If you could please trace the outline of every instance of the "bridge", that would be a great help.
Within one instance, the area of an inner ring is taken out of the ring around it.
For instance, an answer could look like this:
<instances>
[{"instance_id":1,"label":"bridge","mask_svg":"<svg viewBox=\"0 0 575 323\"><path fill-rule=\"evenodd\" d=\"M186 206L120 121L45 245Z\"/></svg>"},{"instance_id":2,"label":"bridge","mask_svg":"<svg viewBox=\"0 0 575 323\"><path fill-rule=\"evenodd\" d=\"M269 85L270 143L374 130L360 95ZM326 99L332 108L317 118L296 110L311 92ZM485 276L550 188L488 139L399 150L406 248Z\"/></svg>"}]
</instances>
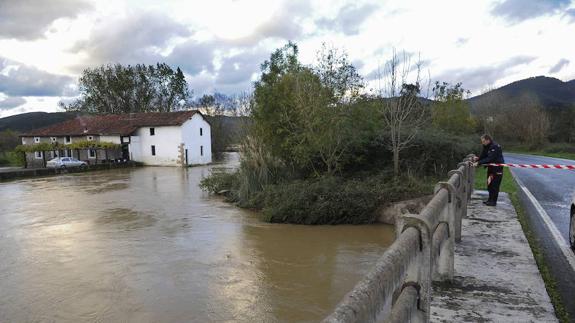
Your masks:
<instances>
[{"instance_id":1,"label":"bridge","mask_svg":"<svg viewBox=\"0 0 575 323\"><path fill-rule=\"evenodd\" d=\"M457 169L449 172L447 181L437 183L431 201L417 214L400 215L396 222L396 240L378 261L374 269L359 282L340 302L333 312L323 321L331 323L372 322L427 322L431 320L452 321L478 320L485 321L505 319L531 321L556 321L552 306L513 208L509 202L507 208L499 206L489 211L495 218L472 216L474 222L468 222L472 234L471 239L493 238L494 248L478 248L483 242L473 241L459 248L465 251L458 260L457 270L467 272L459 274L455 280L455 270L456 245L462 242L462 224L468 213L468 205L471 201L475 179L475 169L472 165L472 155L468 155L459 165ZM471 281L477 282L484 279L478 288L480 293L465 293L461 284L467 284L471 280L465 278L466 273L472 276ZM483 235L482 231L488 231L497 222L502 228L495 229L497 236ZM494 306L486 312L500 312L483 316L477 312L481 306ZM453 293L449 286L458 285L456 301L442 294ZM513 251L493 251L497 245L508 245ZM506 259L499 264L495 255L499 252L499 257L515 258L515 262ZM513 280L514 268L518 263L521 270ZM516 302L511 306L497 306L498 302ZM483 263L478 264L472 259L482 259ZM502 287L501 281L512 281ZM432 306L432 293L440 294L435 296ZM484 208L478 213L486 213ZM474 203L478 202L476 195Z\"/></svg>"}]
</instances>

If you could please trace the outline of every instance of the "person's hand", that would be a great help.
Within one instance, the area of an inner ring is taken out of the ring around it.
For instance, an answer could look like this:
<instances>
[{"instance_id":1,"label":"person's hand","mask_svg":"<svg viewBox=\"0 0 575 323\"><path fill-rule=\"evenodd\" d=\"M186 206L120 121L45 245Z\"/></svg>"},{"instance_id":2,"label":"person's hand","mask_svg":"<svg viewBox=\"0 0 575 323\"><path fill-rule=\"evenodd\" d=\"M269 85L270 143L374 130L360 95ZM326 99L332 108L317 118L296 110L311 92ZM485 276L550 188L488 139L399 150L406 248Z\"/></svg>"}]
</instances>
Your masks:
<instances>
[{"instance_id":1,"label":"person's hand","mask_svg":"<svg viewBox=\"0 0 575 323\"><path fill-rule=\"evenodd\" d=\"M477 162L473 162L472 165L474 167L478 167L478 163Z\"/></svg>"},{"instance_id":2,"label":"person's hand","mask_svg":"<svg viewBox=\"0 0 575 323\"><path fill-rule=\"evenodd\" d=\"M479 157L478 156L474 156L473 159L474 163L475 162L479 160Z\"/></svg>"}]
</instances>

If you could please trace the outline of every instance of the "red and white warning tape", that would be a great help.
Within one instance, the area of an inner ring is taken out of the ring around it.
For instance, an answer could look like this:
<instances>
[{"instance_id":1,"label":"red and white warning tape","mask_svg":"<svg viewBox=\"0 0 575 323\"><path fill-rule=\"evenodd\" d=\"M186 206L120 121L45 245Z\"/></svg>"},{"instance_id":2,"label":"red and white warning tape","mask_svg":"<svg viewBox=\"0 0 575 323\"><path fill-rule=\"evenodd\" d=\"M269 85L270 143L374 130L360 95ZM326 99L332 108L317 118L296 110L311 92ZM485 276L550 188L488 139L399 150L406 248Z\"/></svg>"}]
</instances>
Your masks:
<instances>
[{"instance_id":1,"label":"red and white warning tape","mask_svg":"<svg viewBox=\"0 0 575 323\"><path fill-rule=\"evenodd\" d=\"M490 163L492 164L488 164L488 166L500 166L505 167L526 168L535 168L554 169L558 169L575 170L575 165L553 165L545 164L541 165L533 164L513 164L505 163L501 164L497 163Z\"/></svg>"}]
</instances>

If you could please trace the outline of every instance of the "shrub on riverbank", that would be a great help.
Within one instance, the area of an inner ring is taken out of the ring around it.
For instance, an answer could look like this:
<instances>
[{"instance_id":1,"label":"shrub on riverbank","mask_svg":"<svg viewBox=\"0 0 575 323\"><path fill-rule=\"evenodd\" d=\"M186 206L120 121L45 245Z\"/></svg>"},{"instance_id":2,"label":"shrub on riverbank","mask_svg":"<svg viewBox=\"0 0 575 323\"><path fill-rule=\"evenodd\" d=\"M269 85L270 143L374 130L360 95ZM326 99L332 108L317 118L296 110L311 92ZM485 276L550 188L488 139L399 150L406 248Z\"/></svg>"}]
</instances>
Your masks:
<instances>
[{"instance_id":1,"label":"shrub on riverbank","mask_svg":"<svg viewBox=\"0 0 575 323\"><path fill-rule=\"evenodd\" d=\"M299 180L287 184L270 186L263 193L263 215L265 220L271 222L305 224L362 224L375 222L376 218L375 210L380 206L389 204L404 199L431 193L432 187L413 177L404 177L397 181L388 174L381 174L367 178L353 178L349 179L333 176L307 180Z\"/></svg>"},{"instance_id":2,"label":"shrub on riverbank","mask_svg":"<svg viewBox=\"0 0 575 323\"><path fill-rule=\"evenodd\" d=\"M420 178L406 176L395 180L390 172L384 172L377 174L365 174L361 177L346 178L339 176L327 176L315 178L297 180L269 185L248 199L241 199L238 194L240 175L239 171L231 172L226 172L222 170L214 170L210 176L202 180L201 187L209 192L223 194L229 202L234 202L243 207L261 210L264 220L269 222L303 224L357 224L374 223L376 216L375 212L378 207L402 200L433 193L431 192L436 178Z\"/></svg>"}]
</instances>

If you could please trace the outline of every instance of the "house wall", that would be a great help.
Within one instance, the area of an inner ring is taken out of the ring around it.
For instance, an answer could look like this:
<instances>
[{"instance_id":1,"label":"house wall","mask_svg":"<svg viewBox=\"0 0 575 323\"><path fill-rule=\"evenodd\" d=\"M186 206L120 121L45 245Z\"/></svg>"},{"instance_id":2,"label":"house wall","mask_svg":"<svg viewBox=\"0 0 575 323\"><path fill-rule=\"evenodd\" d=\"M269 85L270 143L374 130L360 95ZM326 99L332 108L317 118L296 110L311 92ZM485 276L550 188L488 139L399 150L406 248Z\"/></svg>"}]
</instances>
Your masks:
<instances>
[{"instance_id":1,"label":"house wall","mask_svg":"<svg viewBox=\"0 0 575 323\"><path fill-rule=\"evenodd\" d=\"M111 142L119 144L120 142L120 136L105 136L93 135L89 135L93 137L93 141L98 141ZM72 143L80 141L88 141L88 135L82 135L84 136L70 136L71 142ZM31 145L36 143L34 140L35 137L22 137L22 145ZM53 143L51 136L42 137L38 137L40 138L40 143ZM60 144L69 144L65 142L65 136L56 136L56 142Z\"/></svg>"},{"instance_id":2,"label":"house wall","mask_svg":"<svg viewBox=\"0 0 575 323\"><path fill-rule=\"evenodd\" d=\"M188 150L188 165L207 164L212 162L211 141L211 131L209 123L199 114L195 114L191 119L187 121L181 126L182 132L182 137L181 142L184 143L184 148ZM201 147L203 147L203 157L201 154ZM200 137L200 127L202 130L202 134Z\"/></svg>"},{"instance_id":3,"label":"house wall","mask_svg":"<svg viewBox=\"0 0 575 323\"><path fill-rule=\"evenodd\" d=\"M132 160L144 163L148 165L165 166L178 166L178 146L181 142L181 130L179 126L162 126L160 127L144 127L140 128L136 131L135 136L131 136L130 150ZM151 146L155 145L156 155L152 157ZM150 135L150 128L154 128L156 133L152 136Z\"/></svg>"},{"instance_id":4,"label":"house wall","mask_svg":"<svg viewBox=\"0 0 575 323\"><path fill-rule=\"evenodd\" d=\"M87 162L90 164L98 164L108 160L121 159L121 150L107 150L107 154L105 150L98 150L95 158L91 158L87 149L80 150L71 150L69 157L73 157ZM39 168L44 167L44 163L56 157L63 157L69 155L67 151L62 150L60 151L49 151L43 152L45 158L36 158L35 153L26 153L26 160L28 168ZM120 136L105 136L91 135L93 141L99 142L100 141L120 143ZM27 145L31 145L36 144L34 137L22 137L22 144ZM70 136L71 141L69 143L88 140L88 135L84 136ZM44 137L40 137L40 143L50 143L54 142L51 136ZM55 142L65 146L65 136L57 136Z\"/></svg>"},{"instance_id":5,"label":"house wall","mask_svg":"<svg viewBox=\"0 0 575 323\"><path fill-rule=\"evenodd\" d=\"M99 141L104 142L110 142L116 144L121 144L121 139L119 135L113 136L106 136L102 135L104 136L99 136Z\"/></svg>"}]
</instances>

